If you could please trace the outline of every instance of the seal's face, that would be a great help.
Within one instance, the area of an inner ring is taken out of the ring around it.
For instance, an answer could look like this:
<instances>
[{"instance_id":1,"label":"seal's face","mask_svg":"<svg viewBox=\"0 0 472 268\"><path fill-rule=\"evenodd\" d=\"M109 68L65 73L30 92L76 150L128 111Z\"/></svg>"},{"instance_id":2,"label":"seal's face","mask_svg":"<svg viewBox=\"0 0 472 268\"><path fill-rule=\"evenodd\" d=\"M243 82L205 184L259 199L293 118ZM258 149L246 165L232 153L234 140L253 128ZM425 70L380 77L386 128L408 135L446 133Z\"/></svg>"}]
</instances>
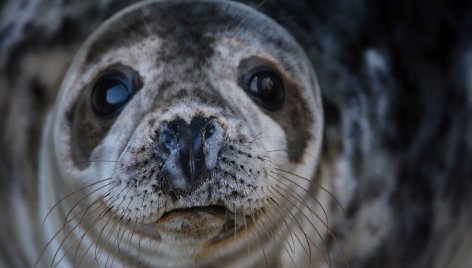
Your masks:
<instances>
[{"instance_id":1,"label":"seal's face","mask_svg":"<svg viewBox=\"0 0 472 268\"><path fill-rule=\"evenodd\" d=\"M64 81L51 123L53 129L48 137L50 145L50 167L58 175L51 187L57 187L56 183L69 190L82 189L75 201L62 201L65 211L72 211L64 221L80 225L75 238L65 237L73 247L84 247L82 261L92 260L105 261L105 256L121 249L126 251L126 257L115 253L113 258L125 262L170 265L208 264L218 259L230 263L242 255L248 264L265 257L263 253L279 249L288 234L282 230L292 224L307 193L316 165L322 130L321 110L316 79L308 61L296 42L273 21L249 8L227 2L205 1L160 1L137 5L119 14L107 22L91 36L76 58ZM95 250L85 251L90 244L95 245ZM73 221L75 213L81 221Z\"/></svg>"}]
</instances>

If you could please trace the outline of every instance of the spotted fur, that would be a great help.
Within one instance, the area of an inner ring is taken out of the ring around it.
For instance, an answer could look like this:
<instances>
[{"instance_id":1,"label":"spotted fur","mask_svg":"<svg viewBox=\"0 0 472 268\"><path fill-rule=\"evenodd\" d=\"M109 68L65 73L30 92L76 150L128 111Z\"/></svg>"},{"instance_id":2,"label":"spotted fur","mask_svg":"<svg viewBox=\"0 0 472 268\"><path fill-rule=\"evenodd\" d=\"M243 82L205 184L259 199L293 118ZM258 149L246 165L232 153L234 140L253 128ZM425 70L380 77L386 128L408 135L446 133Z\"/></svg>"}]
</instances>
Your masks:
<instances>
[{"instance_id":1,"label":"spotted fur","mask_svg":"<svg viewBox=\"0 0 472 268\"><path fill-rule=\"evenodd\" d=\"M380 3L369 1L324 3L309 1L270 0L266 1L242 1L275 19L298 40L316 70L323 95L324 141L316 172L304 202L298 204L303 214L291 225L280 221L280 233L270 233L258 228L259 243L272 245L286 233L288 243L262 252L260 245L247 243L244 253L227 255L216 262L201 262L206 266L234 263L272 267L276 266L321 267L432 267L469 267L472 247L470 232L471 216L468 207L471 189L471 138L470 40L467 20L470 7L457 3L442 4L402 1ZM122 148L111 148L115 138L147 133L149 139L159 139L154 132L163 118L145 111L156 110L168 115L176 114L188 121L187 106L198 110L202 102L213 108L202 112L223 115L218 120L222 126L230 125L232 119L242 117L259 125L268 122L277 122L290 139L279 141L274 154L286 144L289 162L296 165L312 157L301 153L307 145L305 141L317 138L308 129L318 122L309 116L306 96L299 94L300 87L317 81L299 81L299 63L282 63L278 57L267 58L267 52L259 51L261 58L283 70L289 75L290 104L278 115L263 110L259 118L218 92L221 85L204 82L231 78L231 72L212 65L215 58L238 57L238 51L229 54L204 33L211 27L229 26L252 30L251 19L222 20L217 26L203 19L199 29L189 33L169 30L177 19L187 29L195 29L189 18L197 16L200 9L187 9L184 5L178 14L161 11L162 23L154 27L145 13L102 35L102 42L93 44L76 68L82 82L70 78L68 83L84 90L76 90L76 95L63 97L62 127L74 133L62 137L80 137L88 133L80 128L87 123L97 129L96 140L73 148L75 159L63 154L59 161L81 164L81 171L93 169L104 175L112 165L103 163L122 155L116 169L127 169L111 183L103 182L95 196L114 186L115 196L125 197L126 206L115 212L136 221L131 226L143 236L153 236L153 232L138 227L138 223L152 221L163 198L158 196L161 186L151 184L147 178L157 176L160 162L152 162L149 152L160 153L149 143L132 143ZM44 248L53 254L61 241L45 246L43 220L37 209L38 198L38 150L46 113L52 105L67 67L86 37L108 17L129 4L125 1L78 2L57 3L52 7L44 2L9 1L0 3L0 122L3 127L0 140L0 198L3 216L0 220L0 267L32 267ZM145 59L156 72L157 81L143 76L143 90L155 90L156 95L147 100L138 96L131 101L144 109L127 114L134 125L123 125L121 118L101 125L90 114L86 94L95 78L109 65L118 63L134 66L139 59L120 52L133 46L143 54L153 45L146 42L149 30L167 38L170 50L151 50ZM258 143L248 148L247 142L258 137L256 132L235 123L236 135L227 141L225 161L221 157L220 172L238 170L257 172L264 158ZM129 235L116 218L109 221L98 243L117 257L106 264L125 262L131 265L142 265L150 259L138 253L139 235ZM267 175L243 176L239 182L228 173L223 181L210 180L193 197L176 202L182 207L191 199L209 203L228 193L242 185L260 183ZM84 239L80 251L73 242L80 238L82 230L76 232L60 246L64 249L71 248L69 261L83 257L92 240ZM247 39L285 50L284 56L300 53L282 45L276 35L264 40L249 30ZM168 70L160 79L158 62L181 64L177 77L184 76L197 83L182 84L180 80L170 79L176 71ZM297 203L299 192L288 192L284 198L267 201L283 212ZM60 226L45 231L54 233L61 225L88 206L81 203L69 216L66 210L48 217L63 219L46 226ZM104 201L82 221L86 230L107 205ZM274 213L266 210L258 215L262 226L269 226ZM80 193L67 198L59 207L68 208L82 199ZM62 189L59 198L81 188L77 185L54 185ZM272 169L279 175L304 184L304 179ZM45 253L39 266L49 266L53 257ZM59 254L55 261L65 266L68 261ZM259 251L260 260L252 259L248 252ZM279 197L280 188L274 187L269 194ZM120 250L110 250L119 241L124 243ZM288 179L278 183L282 188L292 184ZM137 129L136 134L122 133L123 129ZM194 254L190 251L175 253L177 257ZM201 218L215 219L201 211ZM154 100L162 100L165 106L154 104ZM234 223L244 227L244 222L234 219ZM133 190L134 200L126 199ZM115 40L124 33L129 37ZM193 42L180 42L188 37ZM181 101L185 106L172 106ZM90 231L91 236L101 233Z\"/></svg>"}]
</instances>

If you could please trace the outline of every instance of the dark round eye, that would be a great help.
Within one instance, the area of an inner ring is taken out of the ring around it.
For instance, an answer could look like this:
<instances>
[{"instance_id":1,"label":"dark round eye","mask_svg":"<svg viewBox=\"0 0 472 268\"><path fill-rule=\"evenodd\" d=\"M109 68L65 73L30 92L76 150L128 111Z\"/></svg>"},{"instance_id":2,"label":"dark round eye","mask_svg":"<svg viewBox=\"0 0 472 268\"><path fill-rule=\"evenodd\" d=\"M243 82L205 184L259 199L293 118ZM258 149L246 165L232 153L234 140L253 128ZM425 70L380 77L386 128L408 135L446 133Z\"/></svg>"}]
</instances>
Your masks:
<instances>
[{"instance_id":1,"label":"dark round eye","mask_svg":"<svg viewBox=\"0 0 472 268\"><path fill-rule=\"evenodd\" d=\"M99 78L96 82L93 87L92 94L92 103L93 109L97 115L106 117L114 115L122 109L125 105L131 98L136 91L134 87L132 82L126 75L122 74L108 74Z\"/></svg>"},{"instance_id":2,"label":"dark round eye","mask_svg":"<svg viewBox=\"0 0 472 268\"><path fill-rule=\"evenodd\" d=\"M284 102L285 96L285 91L283 83L280 77L276 72L272 71L258 71L250 75L245 84L246 90L251 98L260 106L268 110L272 111L276 111L282 108Z\"/></svg>"}]
</instances>

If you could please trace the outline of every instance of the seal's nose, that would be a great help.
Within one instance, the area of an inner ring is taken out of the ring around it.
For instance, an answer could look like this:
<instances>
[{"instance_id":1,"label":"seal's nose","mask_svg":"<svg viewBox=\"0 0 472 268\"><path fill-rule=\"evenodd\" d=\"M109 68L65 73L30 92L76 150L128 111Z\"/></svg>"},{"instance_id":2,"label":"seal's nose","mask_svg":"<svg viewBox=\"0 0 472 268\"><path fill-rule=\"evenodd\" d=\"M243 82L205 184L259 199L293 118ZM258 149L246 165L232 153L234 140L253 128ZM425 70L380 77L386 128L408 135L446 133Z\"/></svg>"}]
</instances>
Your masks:
<instances>
[{"instance_id":1,"label":"seal's nose","mask_svg":"<svg viewBox=\"0 0 472 268\"><path fill-rule=\"evenodd\" d=\"M219 139L217 130L221 128L217 122L209 118L199 117L194 117L188 125L185 120L178 118L169 122L165 121L161 123L159 140L160 146L168 156L165 160L165 168L167 175L166 191L175 193L190 192L194 190L201 182L204 177L205 171L212 167L215 157L219 150Z\"/></svg>"}]
</instances>

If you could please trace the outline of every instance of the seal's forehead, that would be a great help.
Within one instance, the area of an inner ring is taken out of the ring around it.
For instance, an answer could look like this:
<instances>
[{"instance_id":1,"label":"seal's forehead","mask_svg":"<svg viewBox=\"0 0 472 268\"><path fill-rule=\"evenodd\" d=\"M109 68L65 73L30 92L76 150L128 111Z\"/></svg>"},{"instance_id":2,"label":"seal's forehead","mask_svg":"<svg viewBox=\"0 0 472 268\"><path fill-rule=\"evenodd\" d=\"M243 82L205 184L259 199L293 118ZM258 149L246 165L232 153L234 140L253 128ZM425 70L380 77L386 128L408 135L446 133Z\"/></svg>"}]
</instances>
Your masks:
<instances>
[{"instance_id":1,"label":"seal's forehead","mask_svg":"<svg viewBox=\"0 0 472 268\"><path fill-rule=\"evenodd\" d=\"M281 49L290 47L287 41L288 34L272 20L250 8L241 4L225 1L164 0L148 2L137 5L116 15L101 27L92 37L89 41L89 49L84 59L86 63L94 62L105 52L121 47L131 46L141 40L151 38L165 40L163 44L166 59L185 58L186 56L197 57L202 61L211 56L214 42L218 36L259 39L260 41L278 44Z\"/></svg>"}]
</instances>

